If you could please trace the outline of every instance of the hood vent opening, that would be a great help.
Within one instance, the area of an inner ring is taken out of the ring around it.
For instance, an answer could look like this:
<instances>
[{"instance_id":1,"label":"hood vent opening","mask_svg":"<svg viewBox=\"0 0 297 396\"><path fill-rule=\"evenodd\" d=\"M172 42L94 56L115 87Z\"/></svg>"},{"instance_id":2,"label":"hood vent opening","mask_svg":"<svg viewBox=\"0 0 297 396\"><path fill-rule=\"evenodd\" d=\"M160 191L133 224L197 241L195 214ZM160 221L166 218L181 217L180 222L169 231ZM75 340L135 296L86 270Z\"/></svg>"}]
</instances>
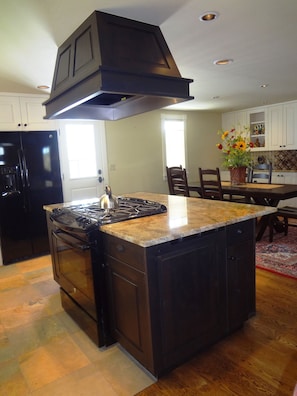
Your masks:
<instances>
[{"instance_id":1,"label":"hood vent opening","mask_svg":"<svg viewBox=\"0 0 297 396\"><path fill-rule=\"evenodd\" d=\"M106 13L96 11L59 47L58 51L50 98L44 104L46 108L46 119L88 119L117 120L193 99L189 94L189 84L194 80L182 78L159 27Z\"/></svg>"}]
</instances>

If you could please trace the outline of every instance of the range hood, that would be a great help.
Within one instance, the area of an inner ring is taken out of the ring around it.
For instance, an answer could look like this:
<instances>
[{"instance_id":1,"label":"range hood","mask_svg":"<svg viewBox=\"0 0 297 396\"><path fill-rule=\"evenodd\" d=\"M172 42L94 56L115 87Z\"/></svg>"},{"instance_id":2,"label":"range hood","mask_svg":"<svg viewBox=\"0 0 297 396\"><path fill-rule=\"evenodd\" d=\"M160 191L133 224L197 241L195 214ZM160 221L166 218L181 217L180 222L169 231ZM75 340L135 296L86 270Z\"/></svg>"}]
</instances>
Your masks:
<instances>
[{"instance_id":1,"label":"range hood","mask_svg":"<svg viewBox=\"0 0 297 396\"><path fill-rule=\"evenodd\" d=\"M98 11L94 11L89 17L58 49L57 57L50 98L44 103L46 110L46 119L83 119L116 120L157 109L192 99L189 95L189 84L194 80L182 78L159 27Z\"/></svg>"}]
</instances>

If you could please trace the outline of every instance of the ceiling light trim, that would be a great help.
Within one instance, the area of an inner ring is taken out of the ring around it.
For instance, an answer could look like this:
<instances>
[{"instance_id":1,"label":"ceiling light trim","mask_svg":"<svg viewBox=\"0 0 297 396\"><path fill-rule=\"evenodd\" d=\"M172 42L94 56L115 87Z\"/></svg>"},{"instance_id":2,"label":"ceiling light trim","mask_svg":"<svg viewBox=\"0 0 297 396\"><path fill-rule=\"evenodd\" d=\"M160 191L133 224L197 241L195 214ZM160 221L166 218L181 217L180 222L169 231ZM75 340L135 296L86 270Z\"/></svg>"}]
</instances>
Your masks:
<instances>
[{"instance_id":1,"label":"ceiling light trim","mask_svg":"<svg viewBox=\"0 0 297 396\"><path fill-rule=\"evenodd\" d=\"M219 16L219 13L215 11L209 11L205 12L199 16L199 20L202 22L212 22L216 20Z\"/></svg>"},{"instance_id":2,"label":"ceiling light trim","mask_svg":"<svg viewBox=\"0 0 297 396\"><path fill-rule=\"evenodd\" d=\"M234 60L229 58L225 58L227 59L220 59L213 61L213 64L220 66L228 65L234 62Z\"/></svg>"}]
</instances>

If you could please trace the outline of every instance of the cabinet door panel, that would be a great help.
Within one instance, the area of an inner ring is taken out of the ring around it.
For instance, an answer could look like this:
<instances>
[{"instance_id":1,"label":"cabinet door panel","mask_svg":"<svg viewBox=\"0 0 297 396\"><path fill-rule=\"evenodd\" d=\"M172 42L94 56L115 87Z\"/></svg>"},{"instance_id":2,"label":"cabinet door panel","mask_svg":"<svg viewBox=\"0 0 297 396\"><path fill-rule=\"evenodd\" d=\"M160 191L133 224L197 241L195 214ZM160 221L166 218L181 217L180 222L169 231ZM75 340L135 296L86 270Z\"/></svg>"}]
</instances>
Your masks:
<instances>
[{"instance_id":1,"label":"cabinet door panel","mask_svg":"<svg viewBox=\"0 0 297 396\"><path fill-rule=\"evenodd\" d=\"M227 228L227 297L228 311L229 329L232 331L239 327L251 316L255 313L255 234L255 224L253 220L243 222L234 224Z\"/></svg>"},{"instance_id":2,"label":"cabinet door panel","mask_svg":"<svg viewBox=\"0 0 297 396\"><path fill-rule=\"evenodd\" d=\"M146 367L150 370L153 371L150 321L148 302L148 295L146 278L146 274L131 267L127 264L112 257L106 255L106 260L108 275L108 287L110 311L112 336L129 352Z\"/></svg>"},{"instance_id":3,"label":"cabinet door panel","mask_svg":"<svg viewBox=\"0 0 297 396\"><path fill-rule=\"evenodd\" d=\"M0 97L0 130L5 131L16 130L21 127L21 115L19 103L19 98L14 96L10 97L9 95L4 97Z\"/></svg>"},{"instance_id":4,"label":"cabinet door panel","mask_svg":"<svg viewBox=\"0 0 297 396\"><path fill-rule=\"evenodd\" d=\"M283 140L283 110L281 105L279 106L271 106L269 109L269 121L270 143L270 148L276 150L277 150L281 149L284 143Z\"/></svg>"},{"instance_id":5,"label":"cabinet door panel","mask_svg":"<svg viewBox=\"0 0 297 396\"><path fill-rule=\"evenodd\" d=\"M47 98L35 97L37 98L31 97L20 97L20 105L21 113L22 117L23 129L30 130L47 130L56 128L56 121L50 120L44 120L45 112L45 108L42 104Z\"/></svg>"},{"instance_id":6,"label":"cabinet door panel","mask_svg":"<svg viewBox=\"0 0 297 396\"><path fill-rule=\"evenodd\" d=\"M160 344L163 357L163 366L181 360L183 355L188 355L193 351L216 341L224 334L226 326L225 295L224 283L225 269L225 256L223 248L219 253L220 241L222 237L221 233L214 234L198 239L196 244L190 247L184 247L167 254L157 257L158 275L159 305Z\"/></svg>"},{"instance_id":7,"label":"cabinet door panel","mask_svg":"<svg viewBox=\"0 0 297 396\"><path fill-rule=\"evenodd\" d=\"M291 103L293 104L288 104L284 105L284 131L286 140L285 145L286 143L286 148L290 150L292 149L296 149L297 147L297 139L296 135L297 131L297 103Z\"/></svg>"},{"instance_id":8,"label":"cabinet door panel","mask_svg":"<svg viewBox=\"0 0 297 396\"><path fill-rule=\"evenodd\" d=\"M229 328L231 331L239 327L251 316L255 313L255 262L254 243L251 239L250 241L244 240L245 241L240 241L233 245L228 247L227 262L227 279L228 301L228 306Z\"/></svg>"}]
</instances>

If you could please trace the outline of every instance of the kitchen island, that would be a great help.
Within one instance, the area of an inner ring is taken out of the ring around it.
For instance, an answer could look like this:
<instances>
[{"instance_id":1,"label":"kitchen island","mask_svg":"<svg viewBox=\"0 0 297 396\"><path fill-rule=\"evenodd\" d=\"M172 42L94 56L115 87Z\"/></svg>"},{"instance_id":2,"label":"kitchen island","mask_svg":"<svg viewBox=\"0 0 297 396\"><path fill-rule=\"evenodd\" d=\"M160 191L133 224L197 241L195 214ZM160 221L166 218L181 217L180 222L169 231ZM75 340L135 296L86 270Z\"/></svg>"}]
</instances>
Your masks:
<instances>
[{"instance_id":1,"label":"kitchen island","mask_svg":"<svg viewBox=\"0 0 297 396\"><path fill-rule=\"evenodd\" d=\"M166 213L100 226L103 244L106 278L107 298L112 337L117 341L148 370L155 376L159 377L190 358L200 350L216 342L241 327L255 312L255 218L275 212L276 208L224 202L147 193L134 193L129 196L155 201L165 205L168 209Z\"/></svg>"},{"instance_id":2,"label":"kitchen island","mask_svg":"<svg viewBox=\"0 0 297 396\"><path fill-rule=\"evenodd\" d=\"M200 350L212 344L241 327L246 320L255 314L255 218L274 212L274 208L192 198L143 193L131 195L159 202L167 206L168 213L102 226L100 230L104 233L105 261L107 273L112 335L117 341L155 376L159 377L188 359Z\"/></svg>"}]
</instances>

